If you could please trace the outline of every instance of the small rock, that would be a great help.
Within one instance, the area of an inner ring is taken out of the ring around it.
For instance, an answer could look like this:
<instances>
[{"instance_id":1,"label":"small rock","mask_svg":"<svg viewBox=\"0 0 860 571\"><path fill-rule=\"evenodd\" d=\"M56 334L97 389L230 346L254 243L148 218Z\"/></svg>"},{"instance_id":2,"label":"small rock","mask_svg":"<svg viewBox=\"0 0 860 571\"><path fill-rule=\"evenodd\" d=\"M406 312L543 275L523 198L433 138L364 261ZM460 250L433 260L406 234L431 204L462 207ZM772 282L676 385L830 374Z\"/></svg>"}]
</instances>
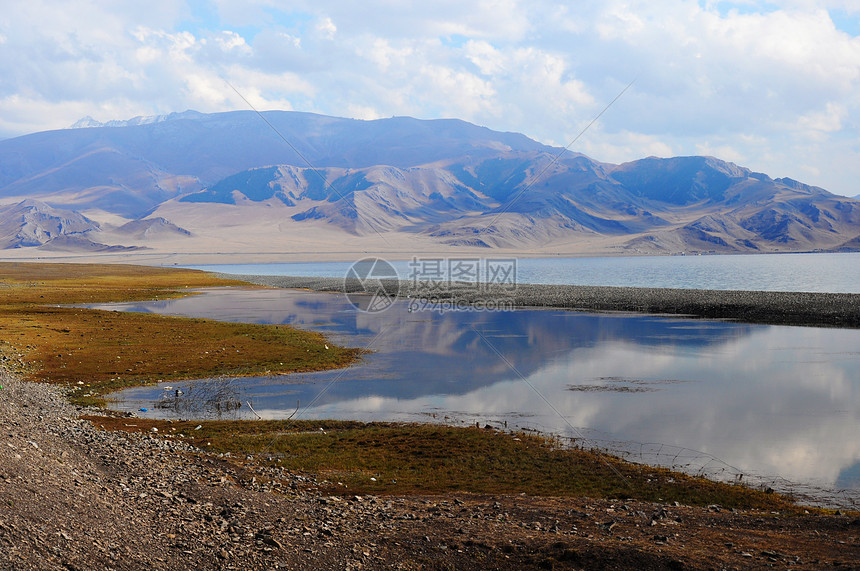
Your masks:
<instances>
[{"instance_id":1,"label":"small rock","mask_svg":"<svg viewBox=\"0 0 860 571\"><path fill-rule=\"evenodd\" d=\"M599 526L608 532L610 532L617 526L617 522L611 521L599 524Z\"/></svg>"}]
</instances>

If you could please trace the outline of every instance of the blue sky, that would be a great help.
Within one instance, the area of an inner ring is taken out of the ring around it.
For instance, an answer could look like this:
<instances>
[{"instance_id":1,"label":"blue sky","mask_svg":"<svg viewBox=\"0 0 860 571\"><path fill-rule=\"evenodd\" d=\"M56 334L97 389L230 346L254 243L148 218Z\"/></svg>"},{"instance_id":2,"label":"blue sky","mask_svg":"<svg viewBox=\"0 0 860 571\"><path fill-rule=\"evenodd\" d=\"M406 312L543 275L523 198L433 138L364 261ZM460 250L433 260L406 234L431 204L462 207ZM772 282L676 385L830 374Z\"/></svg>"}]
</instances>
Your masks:
<instances>
[{"instance_id":1,"label":"blue sky","mask_svg":"<svg viewBox=\"0 0 860 571\"><path fill-rule=\"evenodd\" d=\"M606 0L602 2L559 2L548 0L325 1L225 0L152 0L148 2L0 0L0 138L67 127L86 114L103 121L192 109L211 112L248 108L225 82L229 81L258 109L290 109L366 119L403 115L425 118L456 117L502 131L518 131L546 143L565 146L632 80L636 82L572 148L599 160L617 163L646 156L713 155L777 177L787 176L846 195L860 195L860 4L855 0L790 0L782 2L710 2L706 0Z\"/></svg>"}]
</instances>

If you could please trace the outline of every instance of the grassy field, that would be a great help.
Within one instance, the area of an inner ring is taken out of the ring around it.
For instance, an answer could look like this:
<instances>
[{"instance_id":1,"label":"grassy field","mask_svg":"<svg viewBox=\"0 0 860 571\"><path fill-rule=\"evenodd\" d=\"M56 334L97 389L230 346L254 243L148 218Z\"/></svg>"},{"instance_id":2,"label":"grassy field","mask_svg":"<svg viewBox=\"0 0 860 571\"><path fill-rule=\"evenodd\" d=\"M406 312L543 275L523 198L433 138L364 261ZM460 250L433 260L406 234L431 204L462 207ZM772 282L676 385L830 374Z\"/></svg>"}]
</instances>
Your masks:
<instances>
[{"instance_id":1,"label":"grassy field","mask_svg":"<svg viewBox=\"0 0 860 571\"><path fill-rule=\"evenodd\" d=\"M725 507L791 511L800 509L782 496L675 473L669 470L629 463L607 455L576 449L563 449L553 438L485 429L423 424L378 423L326 420L236 421L185 422L134 418L87 416L96 426L109 430L150 432L154 426L162 437L183 440L208 451L228 454L242 462L250 455L252 463L277 466L322 477L331 485L323 492L335 494L439 494L451 492L632 499L702 506L716 504Z\"/></svg>"},{"instance_id":2,"label":"grassy field","mask_svg":"<svg viewBox=\"0 0 860 571\"><path fill-rule=\"evenodd\" d=\"M319 370L346 366L360 356L358 350L342 348L327 343L322 335L281 326L225 323L211 320L178 318L57 306L62 305L171 298L189 294L189 289L247 284L218 279L199 271L122 265L0 263L0 353L8 365L24 374L26 379L69 385L75 388L72 399L79 404L99 404L101 396L120 388L163 380L195 378L223 375L239 376Z\"/></svg>"}]
</instances>

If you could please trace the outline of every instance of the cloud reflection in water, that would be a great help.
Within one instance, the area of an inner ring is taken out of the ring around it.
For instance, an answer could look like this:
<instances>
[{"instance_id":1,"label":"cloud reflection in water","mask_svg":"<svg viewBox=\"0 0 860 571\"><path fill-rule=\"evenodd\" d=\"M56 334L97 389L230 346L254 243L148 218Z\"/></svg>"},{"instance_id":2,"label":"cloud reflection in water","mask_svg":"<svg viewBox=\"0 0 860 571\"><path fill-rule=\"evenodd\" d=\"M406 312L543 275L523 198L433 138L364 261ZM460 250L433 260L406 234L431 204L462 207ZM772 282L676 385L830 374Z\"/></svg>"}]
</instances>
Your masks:
<instances>
[{"instance_id":1,"label":"cloud reflection in water","mask_svg":"<svg viewBox=\"0 0 860 571\"><path fill-rule=\"evenodd\" d=\"M795 481L859 486L853 474L860 459L857 416L860 409L860 330L768 326L626 315L591 314L552 310L521 310L514 312L409 313L402 302L382 314L356 313L342 295L281 290L222 290L189 298L109 307L236 321L282 323L322 331L338 343L363 347L378 335L371 355L349 370L241 380L241 401L250 400L259 414L271 418L288 417L299 399L303 407L327 388L311 409L302 409L300 416L392 420L432 420L496 422L577 437L529 385L538 390L569 422L590 439L659 443L701 451L747 471L779 475ZM134 410L156 399L160 388L142 387L120 392L117 408ZM489 342L529 381L525 383L487 344Z\"/></svg>"}]
</instances>

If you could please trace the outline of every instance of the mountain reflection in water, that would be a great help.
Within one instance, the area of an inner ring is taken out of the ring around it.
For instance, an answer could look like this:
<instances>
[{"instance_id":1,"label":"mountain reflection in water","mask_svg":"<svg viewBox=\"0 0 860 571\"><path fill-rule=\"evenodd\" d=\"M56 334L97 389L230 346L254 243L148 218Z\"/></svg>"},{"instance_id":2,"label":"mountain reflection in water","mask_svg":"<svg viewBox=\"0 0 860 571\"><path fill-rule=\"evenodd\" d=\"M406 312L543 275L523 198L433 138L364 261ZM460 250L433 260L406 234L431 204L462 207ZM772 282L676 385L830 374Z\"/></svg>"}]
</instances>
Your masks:
<instances>
[{"instance_id":1,"label":"mountain reflection in water","mask_svg":"<svg viewBox=\"0 0 860 571\"><path fill-rule=\"evenodd\" d=\"M860 489L857 472L860 455L858 416L860 409L860 330L768 326L626 314L593 314L559 310L519 310L511 312L409 312L404 301L379 314L357 313L343 295L299 291L226 289L176 300L108 305L95 307L246 322L287 324L323 332L335 343L373 350L358 364L345 370L235 380L234 388L241 403L249 402L263 418L288 418L301 402L298 418L346 418L362 420L415 420L530 428L585 440L586 446L627 441L631 450L696 450L704 464L713 457L745 474L777 474L795 482ZM122 410L150 409L149 415L189 418L189 407L157 407L164 387L138 387L116 393L113 407ZM246 405L217 413L219 417L256 418ZM187 382L172 383L175 387L194 388Z\"/></svg>"}]
</instances>

